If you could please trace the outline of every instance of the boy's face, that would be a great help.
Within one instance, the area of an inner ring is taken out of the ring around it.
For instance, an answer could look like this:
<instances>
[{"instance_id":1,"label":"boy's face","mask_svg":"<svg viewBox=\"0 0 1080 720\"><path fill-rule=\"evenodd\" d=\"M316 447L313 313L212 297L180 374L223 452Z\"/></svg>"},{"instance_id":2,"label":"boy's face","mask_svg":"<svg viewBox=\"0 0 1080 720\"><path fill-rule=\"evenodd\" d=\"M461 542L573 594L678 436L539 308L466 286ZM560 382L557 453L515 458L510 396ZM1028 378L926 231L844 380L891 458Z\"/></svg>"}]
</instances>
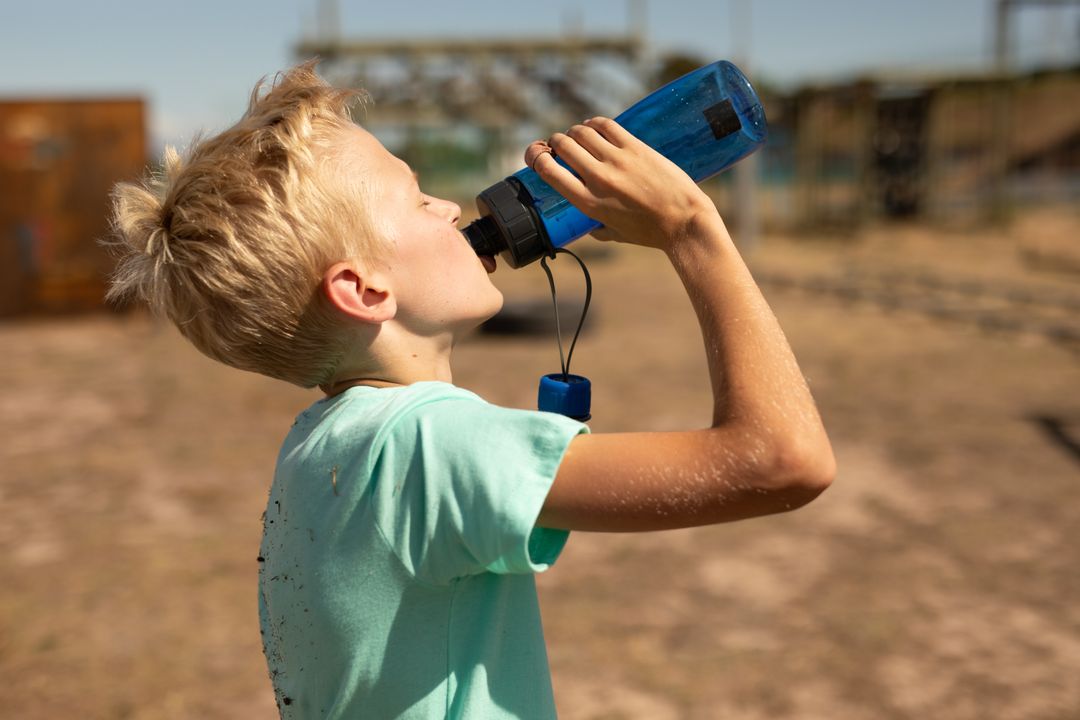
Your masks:
<instances>
[{"instance_id":1,"label":"boy's face","mask_svg":"<svg viewBox=\"0 0 1080 720\"><path fill-rule=\"evenodd\" d=\"M408 165L385 149L375 137L359 126L351 126L347 132L345 152L357 153L362 162L351 165L375 178L369 200L371 212L379 217L377 225L388 229L387 252L383 265L390 277L397 306L397 319L410 329L424 335L472 328L497 313L504 299L487 275L495 269L494 258L479 258L457 227L461 208L454 203L424 194L420 189L415 175Z\"/></svg>"}]
</instances>

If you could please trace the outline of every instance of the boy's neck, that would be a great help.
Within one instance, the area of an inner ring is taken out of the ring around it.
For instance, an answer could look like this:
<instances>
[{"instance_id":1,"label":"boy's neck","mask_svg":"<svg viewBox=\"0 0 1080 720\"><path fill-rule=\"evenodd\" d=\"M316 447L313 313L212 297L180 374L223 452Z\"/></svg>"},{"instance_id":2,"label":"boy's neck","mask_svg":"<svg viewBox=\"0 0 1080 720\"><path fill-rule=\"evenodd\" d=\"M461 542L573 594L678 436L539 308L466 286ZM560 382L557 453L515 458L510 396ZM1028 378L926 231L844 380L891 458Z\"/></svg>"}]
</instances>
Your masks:
<instances>
[{"instance_id":1,"label":"boy's neck","mask_svg":"<svg viewBox=\"0 0 1080 720\"><path fill-rule=\"evenodd\" d=\"M453 342L448 338L427 338L411 337L408 342L395 342L373 343L366 352L368 363L353 365L346 360L332 381L319 386L328 397L336 395L352 386L365 385L376 387L398 387L424 381L437 381L452 383L450 359Z\"/></svg>"}]
</instances>

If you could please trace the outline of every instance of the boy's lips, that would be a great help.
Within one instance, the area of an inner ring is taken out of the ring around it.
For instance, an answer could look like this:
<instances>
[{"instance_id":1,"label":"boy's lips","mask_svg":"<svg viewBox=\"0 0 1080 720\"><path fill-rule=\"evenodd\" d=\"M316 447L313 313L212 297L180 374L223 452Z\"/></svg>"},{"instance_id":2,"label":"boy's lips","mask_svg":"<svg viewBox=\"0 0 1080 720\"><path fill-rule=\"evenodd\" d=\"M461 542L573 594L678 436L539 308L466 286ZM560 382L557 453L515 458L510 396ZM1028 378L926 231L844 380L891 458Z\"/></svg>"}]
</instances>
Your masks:
<instances>
[{"instance_id":1,"label":"boy's lips","mask_svg":"<svg viewBox=\"0 0 1080 720\"><path fill-rule=\"evenodd\" d=\"M490 274L495 272L497 266L495 257L491 255L478 255L486 271Z\"/></svg>"}]
</instances>

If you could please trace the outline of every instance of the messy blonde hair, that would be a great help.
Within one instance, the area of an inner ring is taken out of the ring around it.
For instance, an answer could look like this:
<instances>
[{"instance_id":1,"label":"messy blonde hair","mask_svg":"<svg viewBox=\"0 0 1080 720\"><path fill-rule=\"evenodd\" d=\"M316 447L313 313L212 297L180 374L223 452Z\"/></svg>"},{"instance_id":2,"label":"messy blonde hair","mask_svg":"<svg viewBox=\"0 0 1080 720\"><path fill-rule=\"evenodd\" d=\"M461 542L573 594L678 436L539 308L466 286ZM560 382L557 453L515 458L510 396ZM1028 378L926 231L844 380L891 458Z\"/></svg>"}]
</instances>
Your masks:
<instances>
[{"instance_id":1,"label":"messy blonde hair","mask_svg":"<svg viewBox=\"0 0 1080 720\"><path fill-rule=\"evenodd\" d=\"M314 59L278 75L268 89L262 80L253 89L247 110L238 123L216 136L193 142L184 156L167 147L162 171L139 183L120 183L113 189L112 237L105 241L121 256L106 297L110 302L133 297L146 302L155 313L169 318L201 352L228 365L278 378L306 388L330 381L347 348L339 318L319 289L322 273L337 260L378 255L372 223L367 210L370 186L345 182L341 168L350 160L334 157L332 142L352 124L349 107L362 93L332 87L316 74Z\"/></svg>"}]
</instances>

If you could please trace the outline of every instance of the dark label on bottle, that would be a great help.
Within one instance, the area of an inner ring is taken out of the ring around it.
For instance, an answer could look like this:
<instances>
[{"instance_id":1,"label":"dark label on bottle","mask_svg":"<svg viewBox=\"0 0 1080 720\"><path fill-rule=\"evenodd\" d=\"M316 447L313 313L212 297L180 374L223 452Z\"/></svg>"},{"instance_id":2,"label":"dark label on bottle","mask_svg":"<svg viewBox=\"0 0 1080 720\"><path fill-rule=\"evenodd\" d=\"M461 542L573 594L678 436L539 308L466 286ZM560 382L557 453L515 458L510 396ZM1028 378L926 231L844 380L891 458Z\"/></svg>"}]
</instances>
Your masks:
<instances>
[{"instance_id":1,"label":"dark label on bottle","mask_svg":"<svg viewBox=\"0 0 1080 720\"><path fill-rule=\"evenodd\" d=\"M726 99L705 109L703 114L717 140L741 130L741 122L730 101Z\"/></svg>"}]
</instances>

